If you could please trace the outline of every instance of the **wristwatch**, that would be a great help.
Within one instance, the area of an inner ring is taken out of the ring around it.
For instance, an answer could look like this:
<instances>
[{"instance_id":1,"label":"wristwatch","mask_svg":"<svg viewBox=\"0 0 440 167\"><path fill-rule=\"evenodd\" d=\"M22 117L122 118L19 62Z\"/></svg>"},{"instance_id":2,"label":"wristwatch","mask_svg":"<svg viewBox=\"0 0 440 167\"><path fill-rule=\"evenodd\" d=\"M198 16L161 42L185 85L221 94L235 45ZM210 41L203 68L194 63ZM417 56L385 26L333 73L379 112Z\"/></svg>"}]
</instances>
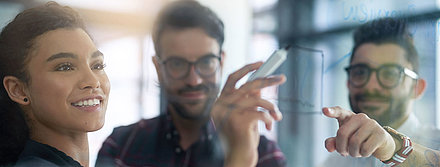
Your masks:
<instances>
[{"instance_id":1,"label":"wristwatch","mask_svg":"<svg viewBox=\"0 0 440 167\"><path fill-rule=\"evenodd\" d=\"M391 159L385 161L381 161L388 166L392 166L393 167L405 161L406 159L413 150L412 142L411 142L410 138L403 134L398 132L392 128L388 126L383 126L384 129L393 137L399 140L402 144L402 146L400 150L395 153Z\"/></svg>"}]
</instances>

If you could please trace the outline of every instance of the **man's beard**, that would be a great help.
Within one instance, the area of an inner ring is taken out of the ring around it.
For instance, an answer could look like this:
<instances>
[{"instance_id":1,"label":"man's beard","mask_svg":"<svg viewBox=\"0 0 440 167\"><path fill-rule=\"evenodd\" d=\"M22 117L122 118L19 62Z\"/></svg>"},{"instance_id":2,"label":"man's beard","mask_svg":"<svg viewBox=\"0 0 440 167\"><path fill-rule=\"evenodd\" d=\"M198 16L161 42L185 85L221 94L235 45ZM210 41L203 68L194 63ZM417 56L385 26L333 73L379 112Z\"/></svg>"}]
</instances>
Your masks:
<instances>
[{"instance_id":1,"label":"man's beard","mask_svg":"<svg viewBox=\"0 0 440 167\"><path fill-rule=\"evenodd\" d=\"M203 106L202 111L197 112L200 114L193 114L186 109L182 104L176 101L170 101L170 104L174 109L179 116L185 119L192 120L203 120L209 117L212 106L213 102L214 104L215 98L214 98L209 97Z\"/></svg>"},{"instance_id":2,"label":"man's beard","mask_svg":"<svg viewBox=\"0 0 440 167\"><path fill-rule=\"evenodd\" d=\"M182 94L186 92L195 91L200 91L204 92L207 96L207 98L204 102L203 107L202 105L201 111L193 112L187 111L189 110L185 107L185 103L187 105L198 105L198 103L202 103L202 101L189 101L180 97L178 97L168 96L167 102L168 100L168 102L174 109L179 116L185 119L192 120L203 120L209 118L212 106L214 103L217 97L217 95L219 91L219 85L217 84L212 83L208 84L203 84L195 86L196 87L187 86L183 88L178 90L177 92L179 95Z\"/></svg>"},{"instance_id":3,"label":"man's beard","mask_svg":"<svg viewBox=\"0 0 440 167\"><path fill-rule=\"evenodd\" d=\"M371 118L377 121L380 125L385 126L393 124L395 121L399 120L403 117L405 116L406 111L410 96L411 95L404 95L400 97L396 97L388 96L383 95L378 92L372 93L365 92L365 93L353 95L354 97L355 102L353 102L349 94L349 99L350 105L354 113L365 113ZM363 99L374 99L387 100L389 104L388 103L388 108L382 113L379 115L374 115L367 112L361 110L359 106L359 101Z\"/></svg>"}]
</instances>

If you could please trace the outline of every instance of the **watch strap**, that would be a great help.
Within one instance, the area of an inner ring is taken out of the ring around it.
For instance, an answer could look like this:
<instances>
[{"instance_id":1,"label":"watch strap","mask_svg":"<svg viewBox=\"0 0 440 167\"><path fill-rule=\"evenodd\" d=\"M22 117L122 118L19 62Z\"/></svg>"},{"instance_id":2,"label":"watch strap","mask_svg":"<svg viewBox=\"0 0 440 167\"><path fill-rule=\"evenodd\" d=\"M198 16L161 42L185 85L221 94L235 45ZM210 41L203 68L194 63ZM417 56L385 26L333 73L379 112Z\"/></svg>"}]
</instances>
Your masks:
<instances>
[{"instance_id":1,"label":"watch strap","mask_svg":"<svg viewBox=\"0 0 440 167\"><path fill-rule=\"evenodd\" d=\"M402 146L400 150L395 153L391 159L385 161L381 161L388 166L392 166L393 167L405 161L406 159L413 150L412 142L411 141L409 137L398 132L392 128L388 126L384 126L383 128L392 136L397 139L402 143Z\"/></svg>"}]
</instances>

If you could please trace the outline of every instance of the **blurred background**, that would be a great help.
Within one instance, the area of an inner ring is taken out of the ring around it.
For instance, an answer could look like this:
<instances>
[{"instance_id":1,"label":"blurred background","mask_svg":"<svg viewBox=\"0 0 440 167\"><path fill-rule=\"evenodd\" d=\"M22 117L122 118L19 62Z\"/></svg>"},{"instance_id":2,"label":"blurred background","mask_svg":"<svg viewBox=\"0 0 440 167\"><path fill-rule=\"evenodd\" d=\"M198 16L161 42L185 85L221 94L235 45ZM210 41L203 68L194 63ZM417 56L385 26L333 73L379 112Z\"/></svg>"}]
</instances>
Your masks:
<instances>
[{"instance_id":1,"label":"blurred background","mask_svg":"<svg viewBox=\"0 0 440 167\"><path fill-rule=\"evenodd\" d=\"M264 90L264 96L278 104L285 118L275 126L275 130L268 132L261 128L261 133L278 142L282 150L286 154L289 166L315 166L324 160L328 154L323 146L325 138L335 135L338 123L321 115L319 109L324 106L339 106L349 109L346 84L347 77L343 68L347 66L353 43L352 38L352 31L361 24L374 19L387 16L394 17L402 17L408 19L420 57L421 68L420 75L428 81L427 91L421 99L416 102L415 112L421 122L440 127L439 104L436 99L440 93L436 78L440 73L438 41L440 33L439 18L440 18L439 1L435 0L356 0L221 0L198 0L203 4L214 10L225 23L225 39L224 49L227 54L223 77L224 81L227 75L248 63L266 59L276 49L287 44L295 44L309 49L294 51L278 71L287 75L288 82L279 88L271 88ZM151 37L152 25L158 10L172 0L54 0L63 5L67 5L77 10L86 21L88 29L100 51L104 53L107 66L106 71L110 79L112 87L105 125L102 129L89 135L91 166L93 166L97 153L103 141L112 131L114 127L131 124L141 119L153 117L159 115L160 94L156 72L151 60L154 55L154 49ZM27 8L46 3L48 0L0 0L0 27L4 26L21 11ZM313 109L305 111L297 110L298 102L307 102ZM312 65L301 66L302 60L291 55L310 55L306 61ZM299 77L307 78L309 75L315 83L311 86L305 85Z\"/></svg>"}]
</instances>

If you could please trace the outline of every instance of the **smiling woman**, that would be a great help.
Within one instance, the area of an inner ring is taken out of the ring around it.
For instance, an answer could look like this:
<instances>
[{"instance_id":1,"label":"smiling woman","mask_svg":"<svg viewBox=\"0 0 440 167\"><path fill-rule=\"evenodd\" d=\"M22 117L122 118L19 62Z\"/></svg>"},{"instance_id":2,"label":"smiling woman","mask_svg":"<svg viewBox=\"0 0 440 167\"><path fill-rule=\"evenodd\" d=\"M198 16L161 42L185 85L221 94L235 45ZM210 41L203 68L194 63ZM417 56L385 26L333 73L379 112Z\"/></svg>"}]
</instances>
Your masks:
<instances>
[{"instance_id":1,"label":"smiling woman","mask_svg":"<svg viewBox=\"0 0 440 167\"><path fill-rule=\"evenodd\" d=\"M49 2L44 6L28 9L17 15L15 19L4 28L0 35L0 76L2 80L0 92L0 165L33 166L88 166L89 161L87 132L95 131L103 127L110 86L109 81L105 72L104 56L97 48L85 30L83 22L76 12L70 8L61 6L53 2Z\"/></svg>"}]
</instances>

